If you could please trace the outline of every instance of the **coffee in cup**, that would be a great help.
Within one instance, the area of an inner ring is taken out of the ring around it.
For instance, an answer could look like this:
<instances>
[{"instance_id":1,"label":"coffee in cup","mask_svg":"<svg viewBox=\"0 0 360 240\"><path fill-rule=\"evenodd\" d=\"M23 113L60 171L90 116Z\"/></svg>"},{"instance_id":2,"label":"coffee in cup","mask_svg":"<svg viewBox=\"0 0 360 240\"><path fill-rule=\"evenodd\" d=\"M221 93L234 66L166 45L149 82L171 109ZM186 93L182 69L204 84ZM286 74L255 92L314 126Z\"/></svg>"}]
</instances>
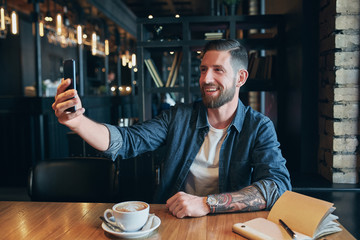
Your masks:
<instances>
[{"instance_id":1,"label":"coffee in cup","mask_svg":"<svg viewBox=\"0 0 360 240\"><path fill-rule=\"evenodd\" d=\"M105 219L111 223L120 227L124 231L137 231L141 229L145 224L148 218L150 205L146 203L139 201L129 201L116 204L110 209L105 210L104 215ZM113 216L113 219L109 217L109 216Z\"/></svg>"},{"instance_id":2,"label":"coffee in cup","mask_svg":"<svg viewBox=\"0 0 360 240\"><path fill-rule=\"evenodd\" d=\"M123 212L131 212L140 211L146 209L148 206L148 204L143 202L125 202L123 203L118 205L115 209L116 211Z\"/></svg>"}]
</instances>

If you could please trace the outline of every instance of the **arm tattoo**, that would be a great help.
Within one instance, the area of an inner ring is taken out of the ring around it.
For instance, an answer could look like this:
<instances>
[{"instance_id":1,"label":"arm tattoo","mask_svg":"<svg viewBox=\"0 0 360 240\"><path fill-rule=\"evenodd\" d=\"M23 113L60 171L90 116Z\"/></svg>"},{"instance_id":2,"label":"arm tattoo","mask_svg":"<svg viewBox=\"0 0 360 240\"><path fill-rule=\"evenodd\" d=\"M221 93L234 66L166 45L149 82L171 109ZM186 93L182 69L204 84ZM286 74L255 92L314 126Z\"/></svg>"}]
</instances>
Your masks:
<instances>
[{"instance_id":1,"label":"arm tattoo","mask_svg":"<svg viewBox=\"0 0 360 240\"><path fill-rule=\"evenodd\" d=\"M216 198L218 202L217 206L212 209L212 213L227 212L244 211L242 212L249 211L253 211L265 209L266 205L266 202L264 198L257 188L253 186L248 186L236 192L230 193L226 193L211 195Z\"/></svg>"}]
</instances>

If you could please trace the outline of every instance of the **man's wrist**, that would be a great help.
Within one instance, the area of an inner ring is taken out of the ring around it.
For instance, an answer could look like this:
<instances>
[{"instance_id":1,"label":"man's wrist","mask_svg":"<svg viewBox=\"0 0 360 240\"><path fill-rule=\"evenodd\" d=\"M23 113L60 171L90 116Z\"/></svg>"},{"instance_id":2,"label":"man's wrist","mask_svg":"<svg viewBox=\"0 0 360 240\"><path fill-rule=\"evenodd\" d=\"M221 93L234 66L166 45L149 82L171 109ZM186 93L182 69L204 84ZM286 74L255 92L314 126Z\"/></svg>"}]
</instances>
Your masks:
<instances>
[{"instance_id":1,"label":"man's wrist","mask_svg":"<svg viewBox=\"0 0 360 240\"><path fill-rule=\"evenodd\" d=\"M204 198L203 196L203 201L204 209L206 209L205 212L206 210L206 214L207 214L211 212L211 210L208 204L207 203L207 196L205 196Z\"/></svg>"},{"instance_id":2,"label":"man's wrist","mask_svg":"<svg viewBox=\"0 0 360 240\"><path fill-rule=\"evenodd\" d=\"M215 213L216 211L216 209L218 205L218 200L215 195L208 195L206 198L206 203L210 210L210 213Z\"/></svg>"}]
</instances>

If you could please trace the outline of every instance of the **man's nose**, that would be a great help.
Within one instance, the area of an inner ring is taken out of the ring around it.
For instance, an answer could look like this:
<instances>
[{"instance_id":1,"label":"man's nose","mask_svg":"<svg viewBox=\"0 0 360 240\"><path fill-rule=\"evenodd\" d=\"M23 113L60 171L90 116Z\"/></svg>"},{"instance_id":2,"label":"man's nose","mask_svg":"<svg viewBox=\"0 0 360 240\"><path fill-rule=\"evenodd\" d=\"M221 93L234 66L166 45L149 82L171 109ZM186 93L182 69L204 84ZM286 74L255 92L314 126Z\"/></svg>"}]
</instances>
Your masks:
<instances>
[{"instance_id":1,"label":"man's nose","mask_svg":"<svg viewBox=\"0 0 360 240\"><path fill-rule=\"evenodd\" d=\"M211 70L210 69L208 70L204 73L203 78L204 82L208 83L213 81L214 80L213 78L213 74Z\"/></svg>"}]
</instances>

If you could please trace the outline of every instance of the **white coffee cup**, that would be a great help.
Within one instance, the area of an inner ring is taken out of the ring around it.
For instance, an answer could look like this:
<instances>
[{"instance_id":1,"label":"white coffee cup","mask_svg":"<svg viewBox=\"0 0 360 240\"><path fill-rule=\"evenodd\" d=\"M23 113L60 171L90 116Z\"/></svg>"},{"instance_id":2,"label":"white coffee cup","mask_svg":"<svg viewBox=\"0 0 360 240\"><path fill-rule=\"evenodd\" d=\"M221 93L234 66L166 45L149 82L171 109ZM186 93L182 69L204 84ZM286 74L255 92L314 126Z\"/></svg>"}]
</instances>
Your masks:
<instances>
[{"instance_id":1,"label":"white coffee cup","mask_svg":"<svg viewBox=\"0 0 360 240\"><path fill-rule=\"evenodd\" d=\"M128 202L123 202L116 204L110 209L106 209L104 213L104 218L111 223L120 227L123 231L127 231L131 232L140 230L145 224L148 218L150 206L147 203L139 201L126 201ZM113 216L113 219L112 219L108 216Z\"/></svg>"}]
</instances>

